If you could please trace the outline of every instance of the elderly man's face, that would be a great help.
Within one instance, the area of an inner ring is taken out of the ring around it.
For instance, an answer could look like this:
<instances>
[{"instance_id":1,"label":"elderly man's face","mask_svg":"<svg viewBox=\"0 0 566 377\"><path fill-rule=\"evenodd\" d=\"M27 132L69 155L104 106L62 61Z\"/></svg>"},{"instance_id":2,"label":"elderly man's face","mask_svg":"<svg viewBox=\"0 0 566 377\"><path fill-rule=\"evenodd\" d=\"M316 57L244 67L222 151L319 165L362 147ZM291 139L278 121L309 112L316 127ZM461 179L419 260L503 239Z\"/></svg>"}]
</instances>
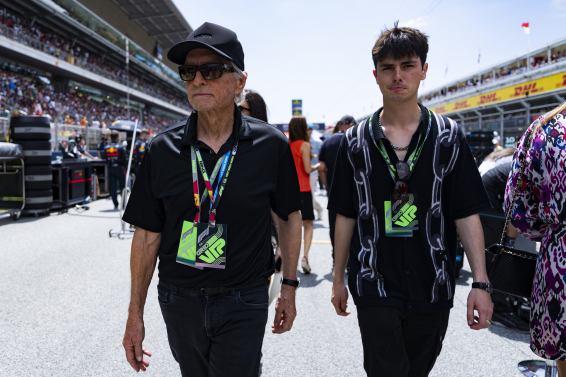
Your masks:
<instances>
[{"instance_id":1,"label":"elderly man's face","mask_svg":"<svg viewBox=\"0 0 566 377\"><path fill-rule=\"evenodd\" d=\"M188 100L195 110L200 111L207 111L229 106L234 103L234 97L245 88L246 77L237 80L231 72L225 71L219 79L205 80L199 71L193 81L186 81ZM230 65L230 62L225 59L206 49L196 49L188 52L185 63L187 65L198 65L216 63L222 63Z\"/></svg>"}]
</instances>

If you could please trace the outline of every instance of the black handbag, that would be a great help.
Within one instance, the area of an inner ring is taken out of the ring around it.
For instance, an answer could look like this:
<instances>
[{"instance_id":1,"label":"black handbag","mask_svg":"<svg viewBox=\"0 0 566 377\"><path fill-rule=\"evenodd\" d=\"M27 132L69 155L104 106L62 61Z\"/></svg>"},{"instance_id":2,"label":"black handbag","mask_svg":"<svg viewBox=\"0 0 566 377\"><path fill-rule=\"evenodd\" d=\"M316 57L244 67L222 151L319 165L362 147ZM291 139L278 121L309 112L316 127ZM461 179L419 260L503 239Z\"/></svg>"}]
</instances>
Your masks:
<instances>
[{"instance_id":1,"label":"black handbag","mask_svg":"<svg viewBox=\"0 0 566 377\"><path fill-rule=\"evenodd\" d=\"M506 221L501 239L500 244L494 244L485 250L486 258L486 266L489 280L494 290L511 295L523 297L530 299L535 272L536 267L537 255L510 247L504 245L504 241L513 209L519 185L522 185L522 179L526 166L526 154L531 144L533 136L532 131L523 147L525 152L521 164L521 169L518 181L514 191L510 207L507 214Z\"/></svg>"}]
</instances>

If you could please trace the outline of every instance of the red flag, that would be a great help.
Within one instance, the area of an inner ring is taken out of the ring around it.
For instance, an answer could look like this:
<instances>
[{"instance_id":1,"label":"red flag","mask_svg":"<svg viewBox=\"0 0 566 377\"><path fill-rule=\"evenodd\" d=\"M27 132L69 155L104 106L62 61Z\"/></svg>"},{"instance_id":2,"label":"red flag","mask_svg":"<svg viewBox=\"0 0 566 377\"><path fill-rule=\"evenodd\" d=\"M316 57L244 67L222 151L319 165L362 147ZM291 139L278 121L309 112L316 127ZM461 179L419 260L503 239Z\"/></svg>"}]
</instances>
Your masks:
<instances>
[{"instance_id":1,"label":"red flag","mask_svg":"<svg viewBox=\"0 0 566 377\"><path fill-rule=\"evenodd\" d=\"M529 23L522 23L522 25L520 26L524 27L529 28Z\"/></svg>"}]
</instances>

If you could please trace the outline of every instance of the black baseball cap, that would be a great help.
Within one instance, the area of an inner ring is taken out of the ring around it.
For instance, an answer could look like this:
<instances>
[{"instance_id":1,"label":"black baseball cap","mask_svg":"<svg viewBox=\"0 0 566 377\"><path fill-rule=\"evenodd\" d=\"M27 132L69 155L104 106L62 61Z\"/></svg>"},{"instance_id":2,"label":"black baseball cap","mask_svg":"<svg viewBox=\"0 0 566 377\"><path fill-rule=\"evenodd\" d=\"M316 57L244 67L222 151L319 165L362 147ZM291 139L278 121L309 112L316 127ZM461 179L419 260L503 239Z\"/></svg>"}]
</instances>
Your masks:
<instances>
[{"instance_id":1,"label":"black baseball cap","mask_svg":"<svg viewBox=\"0 0 566 377\"><path fill-rule=\"evenodd\" d=\"M242 46L237 37L236 33L222 26L206 22L195 30L187 37L185 41L177 43L168 51L167 58L172 62L179 65L184 65L187 53L194 49L201 48L205 48L219 55L228 60L234 62L243 72L244 68L244 54Z\"/></svg>"},{"instance_id":2,"label":"black baseball cap","mask_svg":"<svg viewBox=\"0 0 566 377\"><path fill-rule=\"evenodd\" d=\"M339 122L340 125L349 124L356 124L355 118L349 115L346 115L342 117Z\"/></svg>"}]
</instances>

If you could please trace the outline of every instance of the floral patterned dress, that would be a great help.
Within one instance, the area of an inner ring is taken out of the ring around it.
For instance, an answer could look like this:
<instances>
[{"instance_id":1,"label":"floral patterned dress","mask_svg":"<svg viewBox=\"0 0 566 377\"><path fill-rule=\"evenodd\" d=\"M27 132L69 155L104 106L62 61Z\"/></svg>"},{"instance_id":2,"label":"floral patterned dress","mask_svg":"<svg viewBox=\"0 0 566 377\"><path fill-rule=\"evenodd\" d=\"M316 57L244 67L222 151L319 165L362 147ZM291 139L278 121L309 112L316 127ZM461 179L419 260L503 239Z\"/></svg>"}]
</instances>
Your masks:
<instances>
[{"instance_id":1,"label":"floral patterned dress","mask_svg":"<svg viewBox=\"0 0 566 377\"><path fill-rule=\"evenodd\" d=\"M542 243L537 261L535 277L533 283L530 323L531 350L539 356L546 359L566 361L566 177L566 142L565 138L566 124L566 110L549 121L533 138L533 142L526 155L526 166L522 185L519 187L513 209L511 222L523 236ZM533 128L534 122L522 138L515 153L513 167L507 184L505 200L505 211L509 210L510 202L521 171L519 154L524 154L523 144L527 142L527 136Z\"/></svg>"}]
</instances>

